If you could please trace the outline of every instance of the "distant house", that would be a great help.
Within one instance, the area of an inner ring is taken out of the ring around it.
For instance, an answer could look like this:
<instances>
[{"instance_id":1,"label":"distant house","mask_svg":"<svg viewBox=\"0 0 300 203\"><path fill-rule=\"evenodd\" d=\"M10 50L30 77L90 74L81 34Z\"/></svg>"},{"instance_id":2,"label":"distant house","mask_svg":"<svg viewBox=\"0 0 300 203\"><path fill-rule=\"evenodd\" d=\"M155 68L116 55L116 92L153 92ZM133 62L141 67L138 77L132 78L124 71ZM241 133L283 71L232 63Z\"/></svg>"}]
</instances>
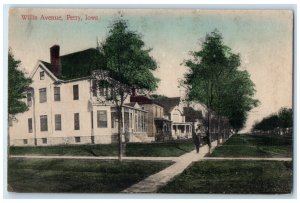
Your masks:
<instances>
[{"instance_id":1,"label":"distant house","mask_svg":"<svg viewBox=\"0 0 300 203\"><path fill-rule=\"evenodd\" d=\"M162 140L167 140L171 139L171 133L172 135L171 129L172 121L167 117L165 117L164 112L164 106L146 96L142 95L136 95L135 90L132 91L134 91L130 98L131 103L132 102L137 102L142 108L148 112L148 128L147 132L148 136L149 137L153 140L164 141Z\"/></svg>"},{"instance_id":2,"label":"distant house","mask_svg":"<svg viewBox=\"0 0 300 203\"><path fill-rule=\"evenodd\" d=\"M172 121L172 135L173 139L190 138L192 137L192 122L186 122L186 121L183 108L184 104L181 102L180 97L173 97L169 98L168 97L164 98L160 98L153 100L164 107L164 117Z\"/></svg>"},{"instance_id":3,"label":"distant house","mask_svg":"<svg viewBox=\"0 0 300 203\"><path fill-rule=\"evenodd\" d=\"M19 146L26 145L47 145L70 144L105 143L111 143L116 141L116 136L118 124L114 105L105 100L110 93L110 89L103 89L97 90L93 89L94 80L90 77L92 72L98 64L97 56L98 51L93 48L61 56L59 55L60 48L57 44L50 48L50 63L39 60L30 76L33 81L31 88L26 95L27 103L29 107L29 111L16 115L17 119L9 129L10 137L10 144ZM150 141L147 136L148 126L148 111L144 109L137 103L130 102L128 98L122 110L124 131L127 141L141 142Z\"/></svg>"}]
</instances>

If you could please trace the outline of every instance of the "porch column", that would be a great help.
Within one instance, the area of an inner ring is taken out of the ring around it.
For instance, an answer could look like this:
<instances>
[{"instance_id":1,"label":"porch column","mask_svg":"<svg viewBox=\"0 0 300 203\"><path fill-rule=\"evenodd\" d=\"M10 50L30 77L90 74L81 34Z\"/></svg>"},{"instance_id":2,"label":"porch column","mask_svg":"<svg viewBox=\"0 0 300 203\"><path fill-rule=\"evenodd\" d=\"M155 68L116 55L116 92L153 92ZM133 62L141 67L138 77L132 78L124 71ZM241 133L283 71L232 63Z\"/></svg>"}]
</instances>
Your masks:
<instances>
[{"instance_id":1,"label":"porch column","mask_svg":"<svg viewBox=\"0 0 300 203\"><path fill-rule=\"evenodd\" d=\"M129 115L128 114L129 118L129 122L128 120L129 128L129 132L132 132L131 125L131 121L132 123L131 118L132 109L129 109L129 113L128 111Z\"/></svg>"},{"instance_id":2,"label":"porch column","mask_svg":"<svg viewBox=\"0 0 300 203\"><path fill-rule=\"evenodd\" d=\"M186 127L188 126L184 125L184 135L188 135L185 133L187 132Z\"/></svg>"}]
</instances>

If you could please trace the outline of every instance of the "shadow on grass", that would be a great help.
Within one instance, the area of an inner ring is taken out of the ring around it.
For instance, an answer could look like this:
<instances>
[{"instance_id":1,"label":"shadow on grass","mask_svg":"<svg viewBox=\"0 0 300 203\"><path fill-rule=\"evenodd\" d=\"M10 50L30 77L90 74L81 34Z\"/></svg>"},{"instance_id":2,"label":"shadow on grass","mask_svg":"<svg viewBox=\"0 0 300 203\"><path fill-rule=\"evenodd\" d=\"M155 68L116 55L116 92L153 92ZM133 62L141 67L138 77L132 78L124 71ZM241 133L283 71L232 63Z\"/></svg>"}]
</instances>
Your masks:
<instances>
[{"instance_id":1,"label":"shadow on grass","mask_svg":"<svg viewBox=\"0 0 300 203\"><path fill-rule=\"evenodd\" d=\"M167 185L157 191L160 193L198 193L207 194L211 193L220 194L282 194L291 193L292 189L292 162L264 161L210 161L203 161L194 163L191 167L187 169L180 175Z\"/></svg>"},{"instance_id":2,"label":"shadow on grass","mask_svg":"<svg viewBox=\"0 0 300 203\"><path fill-rule=\"evenodd\" d=\"M8 182L10 190L17 192L60 192L95 193L112 193L119 192L153 174L165 168L171 164L171 162L145 161L125 161L121 162L117 161L106 161L84 160L47 160L37 159L33 160L25 159L9 159L8 166Z\"/></svg>"}]
</instances>

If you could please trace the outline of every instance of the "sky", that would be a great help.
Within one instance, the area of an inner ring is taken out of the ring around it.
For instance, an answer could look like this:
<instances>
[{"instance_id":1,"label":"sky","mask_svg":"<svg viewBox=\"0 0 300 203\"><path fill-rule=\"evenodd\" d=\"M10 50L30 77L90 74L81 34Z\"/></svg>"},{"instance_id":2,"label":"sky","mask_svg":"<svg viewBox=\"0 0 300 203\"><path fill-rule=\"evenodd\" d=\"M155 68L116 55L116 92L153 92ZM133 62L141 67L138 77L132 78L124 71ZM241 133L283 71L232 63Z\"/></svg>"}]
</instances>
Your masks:
<instances>
[{"instance_id":1,"label":"sky","mask_svg":"<svg viewBox=\"0 0 300 203\"><path fill-rule=\"evenodd\" d=\"M249 72L256 87L255 99L260 100L260 106L250 112L244 131L250 130L254 122L260 120L264 117L276 112L282 107L292 107L293 41L293 15L291 11L283 10L197 10L191 9L187 10L177 9L133 9L129 10L107 9L27 9L11 9L9 17L9 45L15 57L23 62L21 66L28 74L32 71L38 60L50 61L49 48L55 44L60 45L60 51L62 55L82 50L96 46L97 40L103 41L108 34L109 28L113 21L121 15L129 21L129 28L141 34L147 48L152 48L151 54L158 63L159 67L153 74L161 80L156 93L168 96L181 96L178 87L178 81L189 70L181 64L186 59L190 58L189 51L201 50L201 43L204 39L206 34L218 29L223 35L224 43L231 48L232 52L241 54L241 69ZM41 20L41 16L62 16L62 20ZM22 15L36 15L37 20L23 20ZM80 16L82 20L67 20L67 15L74 16ZM85 20L86 16L97 16L99 20Z\"/></svg>"}]
</instances>

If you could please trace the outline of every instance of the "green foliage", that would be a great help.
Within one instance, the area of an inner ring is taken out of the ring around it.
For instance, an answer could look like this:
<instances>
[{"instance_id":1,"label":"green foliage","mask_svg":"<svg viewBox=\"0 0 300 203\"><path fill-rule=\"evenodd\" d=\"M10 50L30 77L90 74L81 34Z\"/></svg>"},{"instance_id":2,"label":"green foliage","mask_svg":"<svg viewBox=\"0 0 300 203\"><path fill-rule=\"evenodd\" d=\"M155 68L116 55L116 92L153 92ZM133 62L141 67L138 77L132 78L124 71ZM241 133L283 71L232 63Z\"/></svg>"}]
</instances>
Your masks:
<instances>
[{"instance_id":1,"label":"green foliage","mask_svg":"<svg viewBox=\"0 0 300 203\"><path fill-rule=\"evenodd\" d=\"M151 91L156 90L159 80L153 76L152 71L156 70L157 66L156 62L150 55L151 49L146 49L141 35L133 31L129 30L127 21L123 20L116 20L113 24L105 41L101 44L100 48L100 52L101 56L99 58L104 66L99 68L103 69L103 68L109 71L109 76L127 86L131 88L143 89Z\"/></svg>"},{"instance_id":2,"label":"green foliage","mask_svg":"<svg viewBox=\"0 0 300 203\"><path fill-rule=\"evenodd\" d=\"M94 71L95 73L94 77L98 80L98 82L103 80L109 82L112 94L110 100L114 102L116 106L118 118L118 131L119 153L119 158L121 161L122 149L121 141L122 115L121 109L122 111L123 104L128 95L131 93L132 89L137 89L149 91L153 91L157 88L159 80L155 78L152 72L157 69L157 63L150 55L151 49L146 49L141 35L133 31L129 30L127 21L120 19L122 20L117 20L113 23L108 35L104 42L98 47L100 53L98 64L102 64L98 67L99 71Z\"/></svg>"},{"instance_id":3,"label":"green foliage","mask_svg":"<svg viewBox=\"0 0 300 203\"><path fill-rule=\"evenodd\" d=\"M276 128L289 128L293 126L293 112L291 108L281 108L278 113L274 114L272 114L264 118L259 122L254 125L253 128L255 130L261 130L265 131L269 130L273 130Z\"/></svg>"},{"instance_id":4,"label":"green foliage","mask_svg":"<svg viewBox=\"0 0 300 203\"><path fill-rule=\"evenodd\" d=\"M28 90L29 86L32 82L31 78L26 78L25 73L18 69L21 62L22 61L16 60L15 60L13 55L9 49L8 58L8 111L9 115L13 117L14 115L18 113L22 113L28 110L28 106L26 104L22 99L26 98L26 91Z\"/></svg>"},{"instance_id":5,"label":"green foliage","mask_svg":"<svg viewBox=\"0 0 300 203\"><path fill-rule=\"evenodd\" d=\"M282 128L288 128L293 126L293 110L290 108L281 108L278 113L279 121L279 126Z\"/></svg>"},{"instance_id":6,"label":"green foliage","mask_svg":"<svg viewBox=\"0 0 300 203\"><path fill-rule=\"evenodd\" d=\"M189 68L189 72L185 75L185 79L184 83L188 86L188 99L203 103L211 110L220 115L228 117L230 123L234 129L241 129L244 125L247 118L247 112L251 110L254 107L258 105L258 101L253 99L255 91L254 85L250 78L250 76L247 71L242 71L238 70L240 63L240 58L239 54L234 54L228 46L224 45L222 35L216 30L207 35L203 43L200 51L192 52L193 59L187 60L183 63Z\"/></svg>"},{"instance_id":7,"label":"green foliage","mask_svg":"<svg viewBox=\"0 0 300 203\"><path fill-rule=\"evenodd\" d=\"M224 89L221 95L222 100L221 107L222 111L221 111L223 115L227 116L232 127L236 130L240 130L244 125L246 121L249 111L254 107L258 106L259 102L258 100L252 98L255 92L255 84L251 81L249 73L245 71L236 70L235 72L231 73L232 75L228 78L226 83L223 83Z\"/></svg>"}]
</instances>

